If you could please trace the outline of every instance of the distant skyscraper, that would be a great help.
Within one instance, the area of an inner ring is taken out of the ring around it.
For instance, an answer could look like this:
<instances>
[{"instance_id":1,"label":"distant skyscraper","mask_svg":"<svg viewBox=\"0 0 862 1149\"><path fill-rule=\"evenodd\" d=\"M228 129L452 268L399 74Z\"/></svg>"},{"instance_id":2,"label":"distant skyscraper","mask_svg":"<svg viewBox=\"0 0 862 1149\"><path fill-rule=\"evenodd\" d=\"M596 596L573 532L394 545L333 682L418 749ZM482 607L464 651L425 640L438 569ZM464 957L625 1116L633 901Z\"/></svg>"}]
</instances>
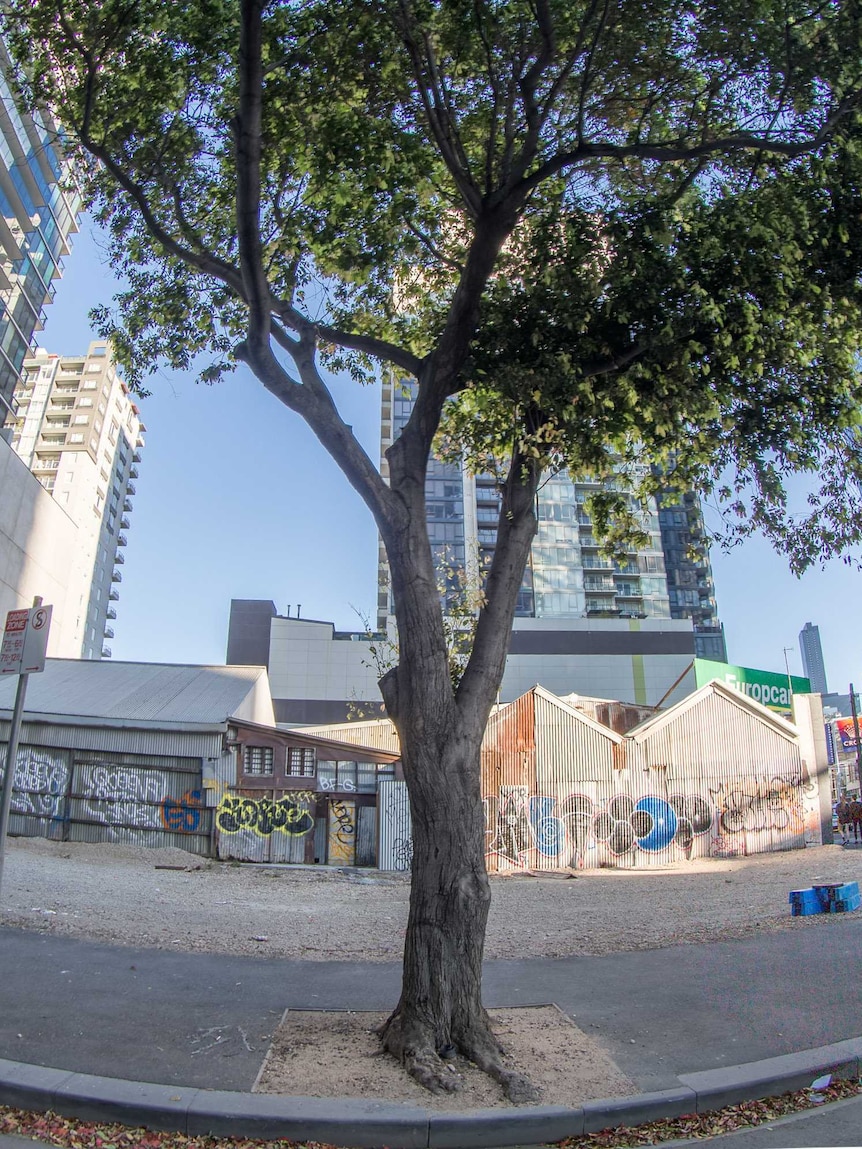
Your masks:
<instances>
[{"instance_id":1,"label":"distant skyscraper","mask_svg":"<svg viewBox=\"0 0 862 1149\"><path fill-rule=\"evenodd\" d=\"M650 541L644 549L632 549L621 562L603 558L585 503L598 484L570 478L565 471L543 479L537 498L538 529L516 607L516 619L616 618L621 619L692 619L697 656L726 662L723 630L716 617L714 589L698 499L688 493L679 506L660 508L650 499L643 524ZM490 562L495 546L501 499L494 475L470 475L461 466L430 460L425 492L429 535L438 565L463 569L474 554L481 565ZM411 413L414 385L390 379L383 384L381 435L382 453L395 440ZM380 550L381 587L378 602L378 628L384 630L390 613L385 554Z\"/></svg>"},{"instance_id":2,"label":"distant skyscraper","mask_svg":"<svg viewBox=\"0 0 862 1149\"><path fill-rule=\"evenodd\" d=\"M60 357L41 350L25 360L23 374L13 396L18 413L12 441L13 449L78 527L76 543L69 560L69 593L66 609L74 613L73 642L81 658L112 657L105 640L114 637L110 623L116 616L114 605L119 593L129 521L145 428L137 407L115 369L109 345L103 341L92 342L86 354Z\"/></svg>"},{"instance_id":3,"label":"distant skyscraper","mask_svg":"<svg viewBox=\"0 0 862 1149\"><path fill-rule=\"evenodd\" d=\"M13 68L4 44L0 40L0 428L11 418L13 393L34 333L43 327L43 306L53 298L53 281L60 275L63 257L69 254L69 236L76 231L80 200L74 189L71 167L57 148L58 131L44 113L27 113L17 106L6 78Z\"/></svg>"},{"instance_id":4,"label":"distant skyscraper","mask_svg":"<svg viewBox=\"0 0 862 1149\"><path fill-rule=\"evenodd\" d=\"M810 680L812 691L816 693L827 694L828 690L827 680L819 632L819 627L808 622L799 634L799 638L804 674Z\"/></svg>"}]
</instances>

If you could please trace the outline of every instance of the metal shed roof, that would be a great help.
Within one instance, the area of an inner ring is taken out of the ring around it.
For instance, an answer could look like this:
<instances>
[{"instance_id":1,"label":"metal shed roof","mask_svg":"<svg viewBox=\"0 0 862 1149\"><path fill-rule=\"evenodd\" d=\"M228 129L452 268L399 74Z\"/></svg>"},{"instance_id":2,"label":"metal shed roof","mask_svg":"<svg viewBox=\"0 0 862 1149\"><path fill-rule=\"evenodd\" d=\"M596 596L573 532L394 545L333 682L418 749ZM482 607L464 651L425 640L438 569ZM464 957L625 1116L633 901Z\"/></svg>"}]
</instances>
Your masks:
<instances>
[{"instance_id":1,"label":"metal shed roof","mask_svg":"<svg viewBox=\"0 0 862 1149\"><path fill-rule=\"evenodd\" d=\"M728 686L718 679L714 679L666 710L646 720L630 730L626 737L637 742L642 742L658 731L673 723L711 694L721 697L741 710L746 711L789 741L795 743L799 737L797 728L786 720L777 716L770 710L755 700Z\"/></svg>"},{"instance_id":2,"label":"metal shed roof","mask_svg":"<svg viewBox=\"0 0 862 1149\"><path fill-rule=\"evenodd\" d=\"M262 678L266 681L266 668L251 666L206 666L61 659L48 659L43 673L30 674L27 689L25 711L27 718L48 717L70 720L95 719L110 724L165 726L169 724L213 725L222 723L242 709ZM18 677L10 675L0 679L0 713L12 711Z\"/></svg>"}]
</instances>

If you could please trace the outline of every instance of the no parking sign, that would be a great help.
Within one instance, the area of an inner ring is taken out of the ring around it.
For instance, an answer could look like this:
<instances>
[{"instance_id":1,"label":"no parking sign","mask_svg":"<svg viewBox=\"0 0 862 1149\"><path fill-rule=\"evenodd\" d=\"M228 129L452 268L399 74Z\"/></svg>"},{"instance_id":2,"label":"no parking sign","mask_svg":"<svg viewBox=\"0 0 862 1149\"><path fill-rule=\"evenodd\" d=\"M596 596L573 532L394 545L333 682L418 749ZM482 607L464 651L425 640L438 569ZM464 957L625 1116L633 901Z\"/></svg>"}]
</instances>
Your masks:
<instances>
[{"instance_id":1,"label":"no parking sign","mask_svg":"<svg viewBox=\"0 0 862 1149\"><path fill-rule=\"evenodd\" d=\"M48 637L53 606L38 605L28 609L8 611L0 653L0 674L26 674L44 671Z\"/></svg>"}]
</instances>

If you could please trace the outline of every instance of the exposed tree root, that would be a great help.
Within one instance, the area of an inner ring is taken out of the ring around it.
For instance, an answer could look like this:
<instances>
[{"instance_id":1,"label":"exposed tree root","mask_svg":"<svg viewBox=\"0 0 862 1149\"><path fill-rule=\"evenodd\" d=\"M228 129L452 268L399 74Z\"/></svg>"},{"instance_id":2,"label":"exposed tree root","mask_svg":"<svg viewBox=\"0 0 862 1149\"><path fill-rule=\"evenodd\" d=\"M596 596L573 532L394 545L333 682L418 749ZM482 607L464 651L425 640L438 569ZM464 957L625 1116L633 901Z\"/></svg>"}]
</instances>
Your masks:
<instances>
[{"instance_id":1,"label":"exposed tree root","mask_svg":"<svg viewBox=\"0 0 862 1149\"><path fill-rule=\"evenodd\" d=\"M500 1045L490 1028L490 1024L474 1025L461 1042L461 1049L465 1056L489 1076L500 1084L507 1099L514 1104L528 1104L540 1100L541 1092L525 1075L506 1068L502 1062Z\"/></svg>"},{"instance_id":2,"label":"exposed tree root","mask_svg":"<svg viewBox=\"0 0 862 1149\"><path fill-rule=\"evenodd\" d=\"M397 1008L379 1031L384 1048L399 1059L408 1073L421 1085L432 1093L457 1092L463 1087L463 1078L452 1063L452 1059L460 1053L501 1085L506 1098L514 1104L528 1104L540 1100L540 1091L522 1074L507 1068L503 1065L499 1043L491 1030L486 1018L473 1024L455 1045L447 1043L436 1049L431 1028L417 1021L407 1022Z\"/></svg>"}]
</instances>

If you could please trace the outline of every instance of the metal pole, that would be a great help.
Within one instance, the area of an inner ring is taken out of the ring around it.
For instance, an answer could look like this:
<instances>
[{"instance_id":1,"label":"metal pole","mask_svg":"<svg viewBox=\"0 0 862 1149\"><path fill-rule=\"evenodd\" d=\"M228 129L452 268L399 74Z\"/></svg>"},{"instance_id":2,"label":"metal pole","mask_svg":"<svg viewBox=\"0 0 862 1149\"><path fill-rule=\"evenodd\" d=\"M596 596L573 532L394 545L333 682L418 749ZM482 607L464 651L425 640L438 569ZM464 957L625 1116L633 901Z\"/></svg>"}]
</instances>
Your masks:
<instances>
[{"instance_id":1,"label":"metal pole","mask_svg":"<svg viewBox=\"0 0 862 1149\"><path fill-rule=\"evenodd\" d=\"M789 706L791 714L791 719L793 716L793 693L791 676L789 670L788 651L793 651L794 647L783 647L783 649L788 687L788 696Z\"/></svg>"},{"instance_id":2,"label":"metal pole","mask_svg":"<svg viewBox=\"0 0 862 1149\"><path fill-rule=\"evenodd\" d=\"M2 881L6 839L17 758L17 751L28 678L29 674L20 674L14 707L7 750L2 792L0 796L0 896L2 896Z\"/></svg>"},{"instance_id":3,"label":"metal pole","mask_svg":"<svg viewBox=\"0 0 862 1149\"><path fill-rule=\"evenodd\" d=\"M860 791L860 796L862 799L862 744L860 744L860 730L853 684L850 682L850 700L851 714L853 723L857 763L857 774Z\"/></svg>"},{"instance_id":4,"label":"metal pole","mask_svg":"<svg viewBox=\"0 0 862 1149\"><path fill-rule=\"evenodd\" d=\"M0 794L0 896L2 896L2 883L7 832L17 761L17 751L27 686L28 674L20 673L11 724L6 756L3 784ZM32 608L40 607L43 601L41 596L34 596Z\"/></svg>"}]
</instances>

